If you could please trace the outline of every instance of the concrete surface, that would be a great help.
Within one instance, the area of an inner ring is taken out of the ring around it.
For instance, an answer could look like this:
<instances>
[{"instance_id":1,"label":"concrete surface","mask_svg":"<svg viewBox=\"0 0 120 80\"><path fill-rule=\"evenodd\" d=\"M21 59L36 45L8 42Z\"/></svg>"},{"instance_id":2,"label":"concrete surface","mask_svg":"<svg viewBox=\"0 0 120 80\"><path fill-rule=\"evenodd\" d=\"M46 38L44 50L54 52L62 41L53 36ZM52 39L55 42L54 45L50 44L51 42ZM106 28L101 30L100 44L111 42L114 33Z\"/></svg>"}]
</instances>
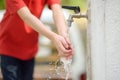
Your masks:
<instances>
[{"instance_id":1,"label":"concrete surface","mask_svg":"<svg viewBox=\"0 0 120 80\"><path fill-rule=\"evenodd\" d=\"M89 2L90 13L89 14L89 18L92 18L89 21L88 32L89 34L88 33L89 50L91 61L91 77L87 80L120 80L120 75L119 77L120 71L120 0L88 0Z\"/></svg>"}]
</instances>

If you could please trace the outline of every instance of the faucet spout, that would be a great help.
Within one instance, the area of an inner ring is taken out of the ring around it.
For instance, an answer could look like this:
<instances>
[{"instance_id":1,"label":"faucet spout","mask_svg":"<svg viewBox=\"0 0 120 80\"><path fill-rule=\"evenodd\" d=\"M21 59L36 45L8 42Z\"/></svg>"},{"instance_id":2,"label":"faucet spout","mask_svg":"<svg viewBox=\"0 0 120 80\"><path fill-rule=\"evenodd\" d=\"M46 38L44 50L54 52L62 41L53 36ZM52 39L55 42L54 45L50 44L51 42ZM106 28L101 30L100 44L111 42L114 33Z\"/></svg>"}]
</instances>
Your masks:
<instances>
[{"instance_id":1,"label":"faucet spout","mask_svg":"<svg viewBox=\"0 0 120 80\"><path fill-rule=\"evenodd\" d=\"M68 25L68 27L71 27L72 22L74 21L73 18L87 18L88 20L88 18L87 14L81 14L80 9L80 7L78 6L62 6L62 8L69 9L70 10L74 10L75 14L70 14L68 20L67 19Z\"/></svg>"},{"instance_id":2,"label":"faucet spout","mask_svg":"<svg viewBox=\"0 0 120 80\"><path fill-rule=\"evenodd\" d=\"M77 14L73 14L71 15L73 19L74 18L87 18L89 17L85 14L81 14L79 13Z\"/></svg>"},{"instance_id":3,"label":"faucet spout","mask_svg":"<svg viewBox=\"0 0 120 80\"><path fill-rule=\"evenodd\" d=\"M74 20L72 19L74 18L84 18L88 19L88 18L87 14L83 14L77 13L79 14L70 14L68 20L67 19L68 23L69 28Z\"/></svg>"}]
</instances>

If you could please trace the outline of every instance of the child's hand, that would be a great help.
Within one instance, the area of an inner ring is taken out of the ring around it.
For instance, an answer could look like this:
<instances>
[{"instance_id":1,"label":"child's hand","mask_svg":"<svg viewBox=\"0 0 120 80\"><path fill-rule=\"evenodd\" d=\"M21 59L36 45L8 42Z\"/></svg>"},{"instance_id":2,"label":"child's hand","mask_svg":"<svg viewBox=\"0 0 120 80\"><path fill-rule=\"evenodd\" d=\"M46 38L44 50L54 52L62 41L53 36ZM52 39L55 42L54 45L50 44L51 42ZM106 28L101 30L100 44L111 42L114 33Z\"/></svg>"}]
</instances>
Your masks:
<instances>
[{"instance_id":1,"label":"child's hand","mask_svg":"<svg viewBox=\"0 0 120 80\"><path fill-rule=\"evenodd\" d=\"M73 55L73 51L71 45L69 44L71 43L67 41L63 36L57 35L56 37L55 35L54 42L56 47L58 51L60 56L65 57L69 57Z\"/></svg>"},{"instance_id":2,"label":"child's hand","mask_svg":"<svg viewBox=\"0 0 120 80\"><path fill-rule=\"evenodd\" d=\"M72 51L68 57L66 58L72 58L73 56L73 49L71 45L71 42L69 38L68 32L61 32L60 34L63 38L64 36L64 38L66 41L69 47L67 49Z\"/></svg>"}]
</instances>

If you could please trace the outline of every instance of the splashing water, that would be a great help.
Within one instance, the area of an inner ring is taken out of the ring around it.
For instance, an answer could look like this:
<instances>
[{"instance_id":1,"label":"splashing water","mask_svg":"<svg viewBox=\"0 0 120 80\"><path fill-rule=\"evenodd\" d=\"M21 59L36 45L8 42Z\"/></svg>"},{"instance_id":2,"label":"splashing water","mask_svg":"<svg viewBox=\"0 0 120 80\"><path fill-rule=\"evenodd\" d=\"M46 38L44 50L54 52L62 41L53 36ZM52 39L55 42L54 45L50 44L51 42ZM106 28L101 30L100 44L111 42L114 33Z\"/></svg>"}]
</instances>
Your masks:
<instances>
[{"instance_id":1,"label":"splashing water","mask_svg":"<svg viewBox=\"0 0 120 80\"><path fill-rule=\"evenodd\" d=\"M68 78L71 72L71 65L72 59L60 58L62 59L60 59L63 64L66 75L65 80L68 80Z\"/></svg>"},{"instance_id":2,"label":"splashing water","mask_svg":"<svg viewBox=\"0 0 120 80\"><path fill-rule=\"evenodd\" d=\"M58 58L55 62L51 62L50 65L54 65L54 67L49 70L52 72L53 72L55 73L53 73L48 76L48 80L51 80L51 75L61 78L66 79L64 80L68 80L71 73L72 72L71 67L72 59L68 59L67 61L67 59L62 57L61 59L59 56L59 60ZM54 71L55 71L56 72L54 72Z\"/></svg>"}]
</instances>

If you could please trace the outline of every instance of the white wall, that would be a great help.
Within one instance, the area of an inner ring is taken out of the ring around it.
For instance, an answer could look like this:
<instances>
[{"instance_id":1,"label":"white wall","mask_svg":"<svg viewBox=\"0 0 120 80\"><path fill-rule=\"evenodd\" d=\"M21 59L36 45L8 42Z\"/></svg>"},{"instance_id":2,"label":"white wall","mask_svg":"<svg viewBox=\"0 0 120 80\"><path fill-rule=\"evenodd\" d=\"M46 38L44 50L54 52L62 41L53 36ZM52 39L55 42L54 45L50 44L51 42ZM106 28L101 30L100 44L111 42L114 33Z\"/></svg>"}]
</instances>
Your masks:
<instances>
[{"instance_id":1,"label":"white wall","mask_svg":"<svg viewBox=\"0 0 120 80\"><path fill-rule=\"evenodd\" d=\"M91 58L88 60L91 60L90 65L90 67L88 71L91 71L90 74L88 74L89 79L87 80L120 80L120 42L119 44L120 40L120 0L88 0L88 1L90 5L88 5L89 13L89 19L88 24L89 22L88 31L88 41L89 45L88 46L88 56Z\"/></svg>"},{"instance_id":2,"label":"white wall","mask_svg":"<svg viewBox=\"0 0 120 80\"><path fill-rule=\"evenodd\" d=\"M106 3L105 10L106 8L106 16L105 14L106 18L105 23L106 23L105 26L106 24L105 28L106 34L105 32L106 36L106 62L107 60L106 67L106 80L120 80L120 0L107 0Z\"/></svg>"}]
</instances>

